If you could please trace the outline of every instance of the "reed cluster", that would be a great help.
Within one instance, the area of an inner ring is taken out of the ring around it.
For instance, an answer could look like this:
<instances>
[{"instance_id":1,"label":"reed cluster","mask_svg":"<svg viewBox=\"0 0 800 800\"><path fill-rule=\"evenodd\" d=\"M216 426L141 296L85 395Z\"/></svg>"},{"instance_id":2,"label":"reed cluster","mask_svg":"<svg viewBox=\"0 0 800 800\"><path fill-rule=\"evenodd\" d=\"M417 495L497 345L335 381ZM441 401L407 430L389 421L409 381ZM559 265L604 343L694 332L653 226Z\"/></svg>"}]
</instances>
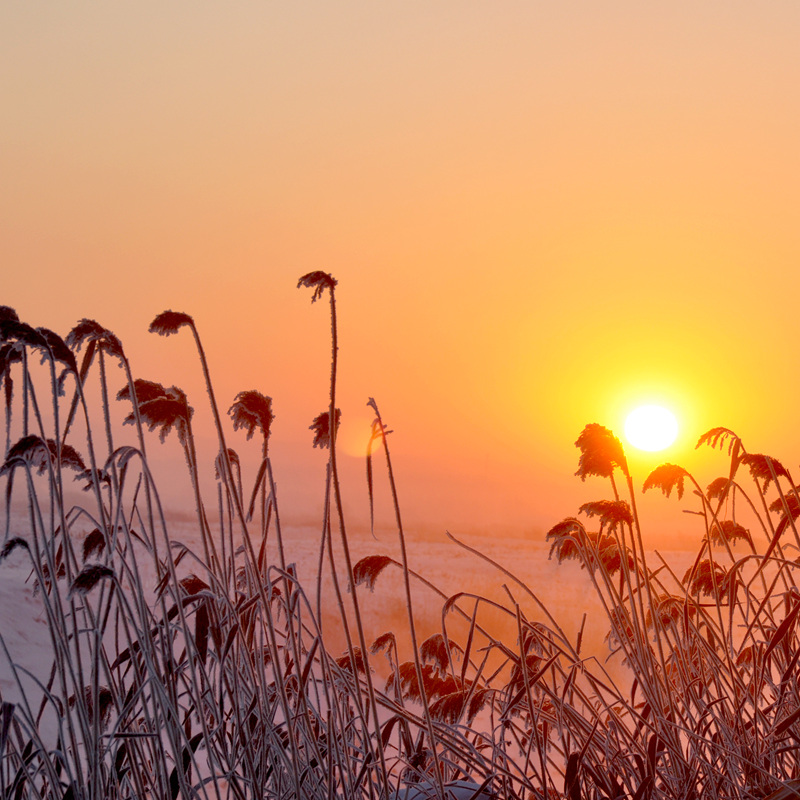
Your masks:
<instances>
[{"instance_id":1,"label":"reed cluster","mask_svg":"<svg viewBox=\"0 0 800 800\"><path fill-rule=\"evenodd\" d=\"M582 635L570 638L523 577L449 535L454 544L480 557L506 581L504 602L465 591L449 596L409 567L405 532L384 421L376 403L366 456L370 506L375 480L388 481L400 556L372 555L353 563L337 465L337 360L336 281L325 272L303 275L298 285L329 304L332 349L329 397L313 424L314 442L328 453L317 575L298 575L283 535L268 444L273 420L271 398L254 389L237 394L226 415L217 402L199 334L191 316L167 310L149 328L159 334L193 336L218 439L215 498L204 495L189 399L180 389L135 377L118 337L95 321L83 320L65 337L23 323L12 309L0 306L0 377L4 386L5 440L0 474L5 500L0 571L25 561L50 634L50 659L39 674L23 666L0 631L2 669L17 684L14 699L0 697L0 798L116 798L386 798L528 799L773 798L800 796L798 661L800 657L798 565L800 499L789 471L771 457L748 453L732 431L714 428L698 444L727 449L726 474L705 489L677 465L659 466L642 485L679 496L690 486L702 542L692 567L682 576L645 547L631 478L620 442L601 425L588 425L579 438L579 476L607 479L610 496L586 505L547 533L553 558L579 560L604 609L610 658L625 665L621 672L583 650ZM194 493L196 549L175 538L147 460L153 434L178 441ZM387 569L401 574L407 629L367 640L363 596ZM420 640L412 587L419 582L441 596L441 631ZM260 465L250 476L227 441L238 430L261 441ZM322 572L332 579L337 625L323 624ZM126 403L133 444L126 443L112 422L112 404ZM489 622L504 616L513 635L501 636ZM110 364L122 367L121 386L112 386Z\"/></svg>"}]
</instances>

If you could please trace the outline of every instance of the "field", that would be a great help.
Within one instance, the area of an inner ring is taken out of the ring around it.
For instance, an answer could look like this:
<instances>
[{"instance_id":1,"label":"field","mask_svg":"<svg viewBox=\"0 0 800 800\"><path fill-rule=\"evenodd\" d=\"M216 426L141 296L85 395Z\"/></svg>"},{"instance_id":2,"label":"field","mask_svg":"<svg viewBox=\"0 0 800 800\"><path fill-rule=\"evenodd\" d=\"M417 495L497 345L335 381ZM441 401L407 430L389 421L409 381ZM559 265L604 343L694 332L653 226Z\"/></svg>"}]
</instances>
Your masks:
<instances>
[{"instance_id":1,"label":"field","mask_svg":"<svg viewBox=\"0 0 800 800\"><path fill-rule=\"evenodd\" d=\"M218 402L193 318L169 310L153 319L152 333L194 337L206 387L219 443L214 490L209 493L197 455L191 401L180 389L140 379L113 332L84 319L65 337L24 324L10 307L0 307L0 373L4 388L4 541L0 556L2 612L0 686L0 798L422 798L736 798L799 797L800 692L798 686L800 592L797 585L800 501L790 472L773 458L750 452L732 430L713 428L697 444L719 450L721 477L705 488L680 466L665 464L635 488L620 441L599 424L588 424L578 438L578 476L596 483L599 498L553 526L545 542L497 543L449 538L422 545L407 538L392 467L389 433L375 401L367 468L368 496L389 498L375 513L381 536L349 527L343 508L336 452L338 347L335 279L319 271L302 277L298 286L330 310L331 373L328 405L312 423L314 445L328 452L325 511L316 530L282 519L269 452L271 399L255 389ZM667 560L646 549L635 499L642 489L662 491L696 515L698 552ZM148 465L148 451L168 444L191 479L195 516L182 520L165 507ZM241 438L259 438L262 457L257 471L247 471L232 447ZM115 430L110 409L120 402L130 412L124 430Z\"/></svg>"}]
</instances>

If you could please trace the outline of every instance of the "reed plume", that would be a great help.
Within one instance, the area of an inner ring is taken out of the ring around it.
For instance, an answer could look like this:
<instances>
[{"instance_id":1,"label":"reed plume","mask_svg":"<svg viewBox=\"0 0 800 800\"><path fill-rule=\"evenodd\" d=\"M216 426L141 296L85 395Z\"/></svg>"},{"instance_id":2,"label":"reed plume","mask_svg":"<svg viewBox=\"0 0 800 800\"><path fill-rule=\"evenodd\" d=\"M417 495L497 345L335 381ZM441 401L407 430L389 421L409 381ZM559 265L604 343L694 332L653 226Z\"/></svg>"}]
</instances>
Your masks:
<instances>
[{"instance_id":1,"label":"reed plume","mask_svg":"<svg viewBox=\"0 0 800 800\"><path fill-rule=\"evenodd\" d=\"M643 492L656 487L661 490L668 498L674 488L677 493L678 499L682 499L684 492L684 482L688 475L687 471L683 468L677 465L666 463L655 468L648 476L645 480L643 486Z\"/></svg>"},{"instance_id":2,"label":"reed plume","mask_svg":"<svg viewBox=\"0 0 800 800\"><path fill-rule=\"evenodd\" d=\"M248 441L252 438L256 431L260 432L264 440L268 440L271 431L271 427L274 417L272 410L272 399L254 390L239 392L228 412L232 419L234 430L245 429Z\"/></svg>"},{"instance_id":3,"label":"reed plume","mask_svg":"<svg viewBox=\"0 0 800 800\"><path fill-rule=\"evenodd\" d=\"M581 451L578 470L574 473L584 481L587 476L612 477L614 468L619 468L627 477L628 473L627 462L621 444L616 436L608 429L596 423L592 423L585 426L575 443Z\"/></svg>"},{"instance_id":4,"label":"reed plume","mask_svg":"<svg viewBox=\"0 0 800 800\"><path fill-rule=\"evenodd\" d=\"M328 411L323 412L315 417L309 429L313 431L314 435L313 440L313 447L323 449L330 449L340 424L341 412L338 408L335 411L335 423L334 432L331 431L330 420L330 415Z\"/></svg>"},{"instance_id":5,"label":"reed plume","mask_svg":"<svg viewBox=\"0 0 800 800\"><path fill-rule=\"evenodd\" d=\"M174 428L181 444L187 447L190 437L190 422L195 410L189 405L186 394L175 385L167 388L159 383L137 379L134 383L135 402L140 417L150 431L158 431L159 439L163 443ZM130 399L130 388L126 386L117 393L117 400ZM125 417L124 424L133 424L136 418L133 411Z\"/></svg>"}]
</instances>

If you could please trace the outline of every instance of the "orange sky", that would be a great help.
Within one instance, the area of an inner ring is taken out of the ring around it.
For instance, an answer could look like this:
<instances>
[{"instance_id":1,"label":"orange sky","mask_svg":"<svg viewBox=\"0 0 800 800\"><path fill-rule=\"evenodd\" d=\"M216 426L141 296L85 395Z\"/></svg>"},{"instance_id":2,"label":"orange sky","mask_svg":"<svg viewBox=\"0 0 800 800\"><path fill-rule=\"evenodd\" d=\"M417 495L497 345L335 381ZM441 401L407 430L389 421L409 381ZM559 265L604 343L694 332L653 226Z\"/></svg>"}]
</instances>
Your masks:
<instances>
[{"instance_id":1,"label":"orange sky","mask_svg":"<svg viewBox=\"0 0 800 800\"><path fill-rule=\"evenodd\" d=\"M189 339L163 340L145 333L152 316L168 307L193 314L205 341L220 401L227 406L239 390L255 388L275 398L273 453L287 515L317 514L325 457L311 448L310 420L327 406L328 315L295 285L304 272L323 268L339 280L342 446L360 452L368 424L367 397L375 396L390 427L406 519L418 526L540 531L608 490L601 482L579 484L574 440L587 422L601 422L621 434L625 411L641 400L660 400L673 406L685 427L677 444L660 458L631 458L640 481L660 459L685 463L706 483L724 470L724 459L691 453L698 435L716 424L735 428L751 451L771 453L795 470L800 446L795 411L800 393L796 365L800 187L800 5L769 0L762 3L521 2L117 3L4 3L0 9L0 246L2 297L26 321L65 333L80 317L94 317L122 337L137 375L186 388L200 417L209 419ZM691 529L675 502L658 497L645 503L652 518ZM365 511L363 465L352 463L345 494L356 515Z\"/></svg>"}]
</instances>

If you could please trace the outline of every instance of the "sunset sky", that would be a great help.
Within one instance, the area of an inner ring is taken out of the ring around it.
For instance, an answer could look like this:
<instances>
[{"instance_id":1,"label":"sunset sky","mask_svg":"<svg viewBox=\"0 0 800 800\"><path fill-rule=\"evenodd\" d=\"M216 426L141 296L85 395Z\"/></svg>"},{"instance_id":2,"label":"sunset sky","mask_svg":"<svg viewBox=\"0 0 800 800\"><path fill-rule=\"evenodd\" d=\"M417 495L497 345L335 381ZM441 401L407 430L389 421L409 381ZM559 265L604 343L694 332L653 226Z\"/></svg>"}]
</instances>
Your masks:
<instances>
[{"instance_id":1,"label":"sunset sky","mask_svg":"<svg viewBox=\"0 0 800 800\"><path fill-rule=\"evenodd\" d=\"M192 314L204 340L220 403L227 407L240 389L257 389L273 397L276 419L271 447L286 516L302 520L320 509L325 455L311 448L310 420L327 406L330 348L328 303L313 305L297 278L313 269L330 272L339 282L341 447L345 456L345 499L357 517L367 509L362 457L369 428L368 397L375 397L389 426L400 495L407 521L418 529L541 533L586 500L607 496L606 484L575 479L578 453L573 444L585 423L598 422L622 435L625 414L641 401L671 406L682 426L677 444L660 455L630 456L638 484L664 459L695 469L703 485L726 470L723 456L693 451L699 434L718 424L734 428L751 451L772 454L796 472L800 455L797 299L800 295L800 5L790 2L238 2L32 3L13 0L0 5L0 222L1 304L12 305L26 322L65 334L81 317L95 318L121 337L138 376L184 387L201 420L210 420L191 340L183 334L166 340L146 333L153 316L167 308ZM646 495L644 508L654 521L692 530L676 501ZM258 447L231 433L230 443L255 459ZM179 464L175 442L158 447L152 449Z\"/></svg>"}]
</instances>

